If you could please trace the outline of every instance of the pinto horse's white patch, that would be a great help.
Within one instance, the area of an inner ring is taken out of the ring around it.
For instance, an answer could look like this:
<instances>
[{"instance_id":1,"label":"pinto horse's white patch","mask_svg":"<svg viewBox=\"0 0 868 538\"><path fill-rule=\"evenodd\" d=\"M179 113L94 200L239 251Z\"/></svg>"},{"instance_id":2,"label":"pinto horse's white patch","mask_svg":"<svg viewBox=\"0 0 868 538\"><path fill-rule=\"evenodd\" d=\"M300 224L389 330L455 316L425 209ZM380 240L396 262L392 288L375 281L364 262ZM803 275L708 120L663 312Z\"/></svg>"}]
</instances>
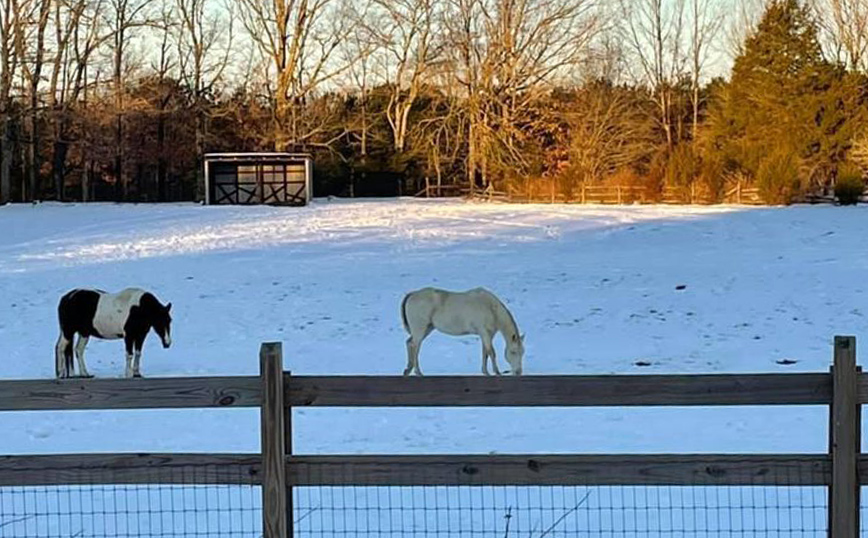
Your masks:
<instances>
[{"instance_id":1,"label":"pinto horse's white patch","mask_svg":"<svg viewBox=\"0 0 868 538\"><path fill-rule=\"evenodd\" d=\"M134 306L140 306L140 301L146 290L134 288L129 288L115 294L104 293L98 302L96 314L93 320L93 326L101 339L112 340L124 338L126 324L130 315L130 309Z\"/></svg>"}]
</instances>

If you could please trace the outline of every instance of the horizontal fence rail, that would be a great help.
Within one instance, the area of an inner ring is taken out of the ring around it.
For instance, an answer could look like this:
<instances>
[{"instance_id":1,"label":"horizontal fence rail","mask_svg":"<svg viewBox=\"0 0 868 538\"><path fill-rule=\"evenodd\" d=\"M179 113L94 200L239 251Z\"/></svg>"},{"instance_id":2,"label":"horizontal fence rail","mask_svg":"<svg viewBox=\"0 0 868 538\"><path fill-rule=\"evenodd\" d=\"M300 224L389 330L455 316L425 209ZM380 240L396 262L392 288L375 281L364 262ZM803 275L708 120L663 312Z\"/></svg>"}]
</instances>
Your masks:
<instances>
[{"instance_id":1,"label":"horizontal fence rail","mask_svg":"<svg viewBox=\"0 0 868 538\"><path fill-rule=\"evenodd\" d=\"M259 376L240 376L236 377L184 377L162 378L32 380L0 381L0 411L78 410L139 409L235 407L259 407L261 399L261 380Z\"/></svg>"},{"instance_id":2,"label":"horizontal fence rail","mask_svg":"<svg viewBox=\"0 0 868 538\"><path fill-rule=\"evenodd\" d=\"M719 375L656 375L484 377L478 376L395 377L391 376L290 376L287 380L286 402L290 406L363 407L468 406L503 407L653 406L786 405L809 404L818 405L831 403L831 376L827 374L770 374L738 375L723 374Z\"/></svg>"},{"instance_id":3,"label":"horizontal fence rail","mask_svg":"<svg viewBox=\"0 0 868 538\"><path fill-rule=\"evenodd\" d=\"M131 453L97 454L81 454L27 455L0 456L0 486L36 486L59 485L114 484L217 484L227 485L246 484L261 485L261 454L187 454L179 453L163 454Z\"/></svg>"},{"instance_id":4,"label":"horizontal fence rail","mask_svg":"<svg viewBox=\"0 0 868 538\"><path fill-rule=\"evenodd\" d=\"M501 377L459 376L409 377L395 376L303 376L285 375L284 402L287 407L321 406L326 407L463 407L691 406L758 405L825 405L831 402L831 375L826 373L795 373L788 374L640 375L584 376L505 376ZM26 380L0 381L0 411L80 410L259 407L261 403L261 382L259 376L113 379ZM859 403L868 403L868 374L860 374L858 384Z\"/></svg>"},{"instance_id":5,"label":"horizontal fence rail","mask_svg":"<svg viewBox=\"0 0 868 538\"><path fill-rule=\"evenodd\" d=\"M829 485L831 481L831 458L821 454L727 454L527 455L503 454L499 455L301 455L286 457L286 477L289 486L418 486L441 485L457 486L532 485L640 485L673 486L681 485L756 486L785 484L811 486ZM260 454L120 454L17 455L0 457L0 486L30 486L107 484L262 485L262 462ZM861 485L868 485L868 456L860 456L858 464Z\"/></svg>"},{"instance_id":6,"label":"horizontal fence rail","mask_svg":"<svg viewBox=\"0 0 868 538\"><path fill-rule=\"evenodd\" d=\"M691 455L494 455L436 456L428 455L384 456L294 456L288 468L288 479L294 486L409 486L532 485L539 486L606 485L765 485L829 485L831 473L831 460L824 455L729 455L695 454Z\"/></svg>"}]
</instances>

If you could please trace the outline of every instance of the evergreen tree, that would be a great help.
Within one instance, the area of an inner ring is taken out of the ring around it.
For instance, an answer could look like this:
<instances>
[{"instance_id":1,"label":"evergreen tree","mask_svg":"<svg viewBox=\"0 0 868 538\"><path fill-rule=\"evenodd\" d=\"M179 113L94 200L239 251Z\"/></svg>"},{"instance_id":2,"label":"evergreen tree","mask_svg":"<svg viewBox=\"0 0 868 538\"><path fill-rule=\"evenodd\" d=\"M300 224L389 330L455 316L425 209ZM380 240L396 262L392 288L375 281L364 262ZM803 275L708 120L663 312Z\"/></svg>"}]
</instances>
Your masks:
<instances>
[{"instance_id":1,"label":"evergreen tree","mask_svg":"<svg viewBox=\"0 0 868 538\"><path fill-rule=\"evenodd\" d=\"M723 155L725 161L755 177L763 176L762 186L768 201L786 202L800 179L804 188L809 180L821 181L833 173L836 163L842 159L858 118L864 108L864 99L859 99L852 78L841 68L824 59L818 37L818 29L809 9L797 0L771 0L757 28L748 38L734 64L731 82L717 93L718 103L713 107L710 127L714 149ZM797 169L796 177L771 177L772 171L788 172ZM794 166L772 166L768 159L783 163L793 159Z\"/></svg>"}]
</instances>

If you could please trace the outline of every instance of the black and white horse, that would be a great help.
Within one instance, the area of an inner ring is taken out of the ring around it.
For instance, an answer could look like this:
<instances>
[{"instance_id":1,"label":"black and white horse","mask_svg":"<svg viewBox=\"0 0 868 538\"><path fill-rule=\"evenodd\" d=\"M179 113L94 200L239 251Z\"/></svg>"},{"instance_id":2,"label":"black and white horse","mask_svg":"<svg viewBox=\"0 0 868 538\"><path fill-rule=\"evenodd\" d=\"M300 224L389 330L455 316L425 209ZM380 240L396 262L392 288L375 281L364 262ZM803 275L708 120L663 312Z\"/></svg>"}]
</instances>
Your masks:
<instances>
[{"instance_id":1,"label":"black and white horse","mask_svg":"<svg viewBox=\"0 0 868 538\"><path fill-rule=\"evenodd\" d=\"M126 347L126 377L141 377L140 366L142 346L151 327L161 339L164 349L171 345L170 327L171 323L171 303L163 306L152 293L136 288L127 288L115 294L95 289L75 289L67 293L61 298L58 308L60 334L56 347L56 378L75 377L73 363L73 338L77 332L79 336L74 348L79 367L79 377L92 377L88 372L85 364L84 351L90 337L111 340L124 339Z\"/></svg>"}]
</instances>

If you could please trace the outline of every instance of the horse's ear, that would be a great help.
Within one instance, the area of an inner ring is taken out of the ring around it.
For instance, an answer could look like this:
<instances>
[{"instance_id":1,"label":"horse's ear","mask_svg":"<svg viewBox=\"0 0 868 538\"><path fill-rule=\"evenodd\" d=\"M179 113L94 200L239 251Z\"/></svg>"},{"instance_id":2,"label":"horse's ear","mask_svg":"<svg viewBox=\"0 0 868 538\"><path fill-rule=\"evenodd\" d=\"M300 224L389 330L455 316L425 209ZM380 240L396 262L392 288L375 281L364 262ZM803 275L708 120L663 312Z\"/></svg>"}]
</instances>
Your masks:
<instances>
[{"instance_id":1,"label":"horse's ear","mask_svg":"<svg viewBox=\"0 0 868 538\"><path fill-rule=\"evenodd\" d=\"M525 338L525 334L521 334L520 337L521 342L523 343Z\"/></svg>"},{"instance_id":2,"label":"horse's ear","mask_svg":"<svg viewBox=\"0 0 868 538\"><path fill-rule=\"evenodd\" d=\"M167 302L166 309L165 307L166 312L170 312L171 310L172 303L170 301L168 304Z\"/></svg>"}]
</instances>

